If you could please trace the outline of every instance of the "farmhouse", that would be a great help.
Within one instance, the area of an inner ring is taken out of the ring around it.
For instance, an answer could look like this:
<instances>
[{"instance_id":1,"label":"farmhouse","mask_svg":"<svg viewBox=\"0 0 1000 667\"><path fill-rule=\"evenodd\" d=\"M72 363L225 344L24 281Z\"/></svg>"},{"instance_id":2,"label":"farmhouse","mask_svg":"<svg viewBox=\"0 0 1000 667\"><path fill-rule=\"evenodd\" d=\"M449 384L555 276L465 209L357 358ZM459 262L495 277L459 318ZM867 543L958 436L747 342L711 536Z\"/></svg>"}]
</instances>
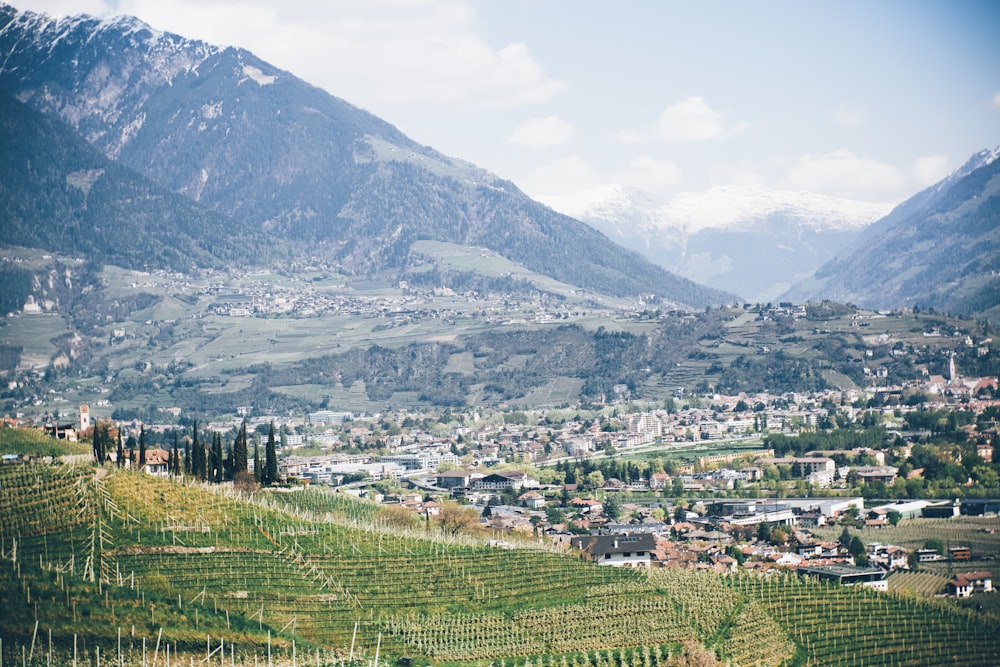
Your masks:
<instances>
[{"instance_id":1,"label":"farmhouse","mask_svg":"<svg viewBox=\"0 0 1000 667\"><path fill-rule=\"evenodd\" d=\"M954 579L946 584L946 593L953 596L960 598L970 597L973 593L981 593L992 592L994 589L992 585L992 576L990 572L970 572L955 575Z\"/></svg>"},{"instance_id":2,"label":"farmhouse","mask_svg":"<svg viewBox=\"0 0 1000 667\"><path fill-rule=\"evenodd\" d=\"M651 555L656 547L655 538L650 532L632 535L604 535L575 537L572 541L573 546L582 551L588 559L601 565L636 567L649 567L651 562Z\"/></svg>"}]
</instances>

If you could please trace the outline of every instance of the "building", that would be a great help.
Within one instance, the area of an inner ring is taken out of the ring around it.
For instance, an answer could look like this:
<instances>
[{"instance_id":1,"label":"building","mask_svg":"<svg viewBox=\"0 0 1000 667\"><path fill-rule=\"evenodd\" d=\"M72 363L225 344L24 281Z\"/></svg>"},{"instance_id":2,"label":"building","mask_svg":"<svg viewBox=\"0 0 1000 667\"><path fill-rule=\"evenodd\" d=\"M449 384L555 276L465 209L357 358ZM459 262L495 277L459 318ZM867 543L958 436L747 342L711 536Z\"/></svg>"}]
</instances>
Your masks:
<instances>
[{"instance_id":1,"label":"building","mask_svg":"<svg viewBox=\"0 0 1000 667\"><path fill-rule=\"evenodd\" d=\"M789 505L781 503L772 503L749 500L747 501L722 501L711 504L708 509L709 515L720 520L725 521L733 525L756 525L762 523L771 523L794 524L796 520L796 516Z\"/></svg>"},{"instance_id":2,"label":"building","mask_svg":"<svg viewBox=\"0 0 1000 667\"><path fill-rule=\"evenodd\" d=\"M438 473L435 478L435 484L438 488L451 490L467 488L476 477L482 477L481 473L474 473L470 471L459 469Z\"/></svg>"},{"instance_id":3,"label":"building","mask_svg":"<svg viewBox=\"0 0 1000 667\"><path fill-rule=\"evenodd\" d=\"M887 591L887 585L886 572L879 567L863 567L837 564L833 565L797 567L797 572L804 576L822 580L835 582L841 585L860 585L882 591Z\"/></svg>"},{"instance_id":4,"label":"building","mask_svg":"<svg viewBox=\"0 0 1000 667\"><path fill-rule=\"evenodd\" d=\"M571 542L578 549L590 560L601 565L625 567L650 567L652 554L656 547L655 538L651 533L641 533L633 535L606 535L574 537Z\"/></svg>"},{"instance_id":5,"label":"building","mask_svg":"<svg viewBox=\"0 0 1000 667\"><path fill-rule=\"evenodd\" d=\"M852 474L856 476L860 482L868 484L876 482L881 482L887 484L892 484L896 479L898 468L890 466L859 466L854 468Z\"/></svg>"},{"instance_id":6,"label":"building","mask_svg":"<svg viewBox=\"0 0 1000 667\"><path fill-rule=\"evenodd\" d=\"M970 597L973 593L985 593L993 591L992 582L992 576L990 572L970 572L955 575L954 579L946 584L946 594L961 598Z\"/></svg>"},{"instance_id":7,"label":"building","mask_svg":"<svg viewBox=\"0 0 1000 667\"><path fill-rule=\"evenodd\" d=\"M524 488L537 487L539 482L521 472L509 472L507 473L497 473L486 476L471 482L471 488L476 491L493 490L498 490L500 491L508 489L518 491Z\"/></svg>"}]
</instances>

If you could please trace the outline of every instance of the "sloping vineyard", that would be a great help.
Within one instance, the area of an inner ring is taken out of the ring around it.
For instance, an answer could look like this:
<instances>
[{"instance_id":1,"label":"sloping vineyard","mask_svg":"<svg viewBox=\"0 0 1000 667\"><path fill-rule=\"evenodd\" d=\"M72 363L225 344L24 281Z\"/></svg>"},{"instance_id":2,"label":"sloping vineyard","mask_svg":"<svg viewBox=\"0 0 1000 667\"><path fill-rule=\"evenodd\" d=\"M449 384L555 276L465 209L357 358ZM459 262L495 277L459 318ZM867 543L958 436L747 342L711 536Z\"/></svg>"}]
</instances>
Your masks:
<instances>
[{"instance_id":1,"label":"sloping vineyard","mask_svg":"<svg viewBox=\"0 0 1000 667\"><path fill-rule=\"evenodd\" d=\"M492 547L477 539L421 529L399 530L379 523L378 505L317 490L243 498L220 487L183 483L115 470L18 465L0 467L0 602L9 613L0 618L0 649L11 663L39 664L38 635L51 631L54 644L66 654L78 638L86 650L118 656L120 665L139 664L143 649L163 643L173 652L208 659L225 650L230 664L252 664L267 654L273 659L312 664L341 664L377 653L390 662L406 655L421 661L487 665L598 665L613 667L661 665L680 652L710 651L725 665L930 665L944 655L952 665L1000 665L1000 639L973 612L908 596L820 585L791 576L723 576L699 570L633 570L604 567L546 549Z\"/></svg>"}]
</instances>

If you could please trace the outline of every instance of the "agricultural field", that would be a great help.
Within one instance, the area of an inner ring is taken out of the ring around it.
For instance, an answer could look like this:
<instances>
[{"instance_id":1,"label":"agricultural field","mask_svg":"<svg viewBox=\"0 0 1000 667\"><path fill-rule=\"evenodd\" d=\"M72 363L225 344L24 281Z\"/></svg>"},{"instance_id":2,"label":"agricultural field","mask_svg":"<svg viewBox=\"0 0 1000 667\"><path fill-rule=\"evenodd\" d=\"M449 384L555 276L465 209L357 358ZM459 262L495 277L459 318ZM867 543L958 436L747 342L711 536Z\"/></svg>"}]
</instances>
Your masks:
<instances>
[{"instance_id":1,"label":"agricultural field","mask_svg":"<svg viewBox=\"0 0 1000 667\"><path fill-rule=\"evenodd\" d=\"M853 665L862 653L865 665L927 665L947 647L950 665L988 665L1000 663L1000 643L979 612L915 597L825 586L790 577L726 576L695 570L640 571L601 567L551 548L527 545L492 547L485 536L444 531L434 522L400 527L372 503L321 490L265 491L246 498L228 489L87 466L8 465L0 469L0 602L7 613L0 617L0 650L5 664L71 664L71 654L96 664L97 654L116 665L163 664L167 651L178 664L225 658L232 664L370 664L378 652L380 664L393 664L404 655L419 664L647 666L707 655L728 665Z\"/></svg>"}]
</instances>

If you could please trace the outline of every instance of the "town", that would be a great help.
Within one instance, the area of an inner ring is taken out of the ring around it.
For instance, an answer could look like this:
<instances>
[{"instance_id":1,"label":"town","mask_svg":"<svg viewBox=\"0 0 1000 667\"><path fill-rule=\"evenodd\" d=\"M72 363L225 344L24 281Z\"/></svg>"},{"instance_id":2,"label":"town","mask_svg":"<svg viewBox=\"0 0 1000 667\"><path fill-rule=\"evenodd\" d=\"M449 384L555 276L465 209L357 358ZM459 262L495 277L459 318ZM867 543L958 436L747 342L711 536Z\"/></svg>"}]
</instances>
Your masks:
<instances>
[{"instance_id":1,"label":"town","mask_svg":"<svg viewBox=\"0 0 1000 667\"><path fill-rule=\"evenodd\" d=\"M397 412L370 415L321 409L291 420L247 415L185 427L178 424L179 411L164 411L165 425L93 418L85 405L73 422L50 419L42 425L52 437L93 442L97 430L117 446L101 451L108 465L140 467L152 476L189 476L192 435L204 444L220 433L228 454L216 454L217 477L203 464L202 479L231 479L232 439L246 438L247 468L260 482L264 440L277 454L277 480L285 490L325 487L378 502L401 525L439 524L490 535L497 542L547 543L603 565L703 569L721 572L787 570L822 579L886 590L892 573L923 570L938 576L935 592L961 598L992 591L992 574L984 568L998 555L995 548L937 538L941 523L964 517L983 517L985 537L994 534L1000 505L998 483L996 378L959 378L952 363L948 377L931 376L920 386L921 400L902 400L899 388L804 394L680 397L652 406L621 402L598 409ZM937 527L904 545L878 539L880 528L923 524ZM8 416L7 426L21 425Z\"/></svg>"}]
</instances>

